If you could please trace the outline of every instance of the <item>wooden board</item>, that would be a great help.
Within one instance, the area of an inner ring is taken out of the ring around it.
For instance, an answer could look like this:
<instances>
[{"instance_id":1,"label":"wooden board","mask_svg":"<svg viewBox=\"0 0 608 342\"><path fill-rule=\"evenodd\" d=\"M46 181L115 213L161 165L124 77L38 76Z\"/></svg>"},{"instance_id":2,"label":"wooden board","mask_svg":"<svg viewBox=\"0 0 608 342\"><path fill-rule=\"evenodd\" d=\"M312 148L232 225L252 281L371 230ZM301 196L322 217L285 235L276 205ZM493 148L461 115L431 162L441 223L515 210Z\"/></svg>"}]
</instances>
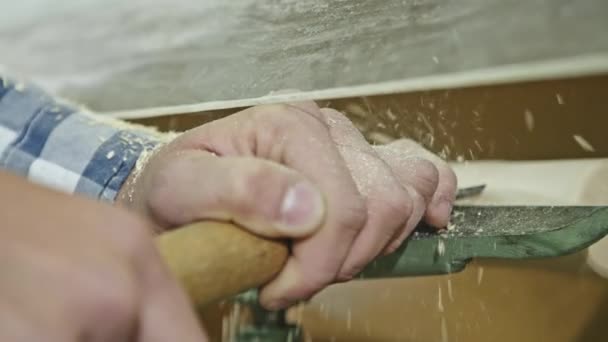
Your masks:
<instances>
[{"instance_id":1,"label":"wooden board","mask_svg":"<svg viewBox=\"0 0 608 342\"><path fill-rule=\"evenodd\" d=\"M65 0L23 0L3 5L0 15L0 49L5 70L33 78L48 88L99 111L110 112L123 117L132 117L193 112L299 99L326 99L565 77L608 72L608 2L601 0L405 0L366 1L362 0L208 0L203 2L191 0ZM300 89L289 95L267 95L280 89Z\"/></svg>"}]
</instances>

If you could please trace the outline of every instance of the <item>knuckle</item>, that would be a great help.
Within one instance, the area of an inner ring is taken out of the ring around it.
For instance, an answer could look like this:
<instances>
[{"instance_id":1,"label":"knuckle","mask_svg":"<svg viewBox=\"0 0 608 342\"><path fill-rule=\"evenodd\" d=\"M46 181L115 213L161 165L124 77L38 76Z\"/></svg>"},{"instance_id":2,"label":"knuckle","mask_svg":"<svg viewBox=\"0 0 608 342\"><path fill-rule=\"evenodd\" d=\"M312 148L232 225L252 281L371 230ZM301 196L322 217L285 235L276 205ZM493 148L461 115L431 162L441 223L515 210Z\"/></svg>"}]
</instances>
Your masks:
<instances>
[{"instance_id":1,"label":"knuckle","mask_svg":"<svg viewBox=\"0 0 608 342\"><path fill-rule=\"evenodd\" d=\"M365 200L359 197L353 199L343 206L345 207L341 209L342 214L338 222L338 226L343 229L347 231L351 231L357 233L364 227L367 221L368 217L367 206Z\"/></svg>"},{"instance_id":2,"label":"knuckle","mask_svg":"<svg viewBox=\"0 0 608 342\"><path fill-rule=\"evenodd\" d=\"M264 105L258 106L253 109L253 114L254 118L262 122L266 123L270 122L279 125L293 124L296 123L297 116L294 109L289 106L285 104L273 104L269 105Z\"/></svg>"},{"instance_id":3,"label":"knuckle","mask_svg":"<svg viewBox=\"0 0 608 342\"><path fill-rule=\"evenodd\" d=\"M350 119L345 115L341 112L332 108L323 108L322 107L321 112L325 117L331 121L342 122L350 122Z\"/></svg>"},{"instance_id":4,"label":"knuckle","mask_svg":"<svg viewBox=\"0 0 608 342\"><path fill-rule=\"evenodd\" d=\"M423 195L422 195L416 190L408 186L407 190L412 202L412 212L418 206L425 207L426 205L426 200Z\"/></svg>"},{"instance_id":5,"label":"knuckle","mask_svg":"<svg viewBox=\"0 0 608 342\"><path fill-rule=\"evenodd\" d=\"M438 184L435 191L434 197L435 197L451 201L455 200L457 189L457 177L454 171L446 164L445 167L439 167L439 175Z\"/></svg>"},{"instance_id":6,"label":"knuckle","mask_svg":"<svg viewBox=\"0 0 608 342\"><path fill-rule=\"evenodd\" d=\"M387 191L381 196L379 196L380 205L382 212L385 217L396 217L405 218L410 216L413 211L414 206L414 202L412 198L408 192L400 186L396 186L392 189Z\"/></svg>"},{"instance_id":7,"label":"knuckle","mask_svg":"<svg viewBox=\"0 0 608 342\"><path fill-rule=\"evenodd\" d=\"M327 127L322 120L319 115L314 114L292 105L286 104L274 104L270 105L257 106L253 112L255 120L264 124L264 127L272 130L278 134L295 130L310 129L327 129Z\"/></svg>"},{"instance_id":8,"label":"knuckle","mask_svg":"<svg viewBox=\"0 0 608 342\"><path fill-rule=\"evenodd\" d=\"M423 158L417 158L417 160L415 161L418 172L419 177L419 181L425 182L427 187L435 189L439 180L439 171L435 163Z\"/></svg>"},{"instance_id":9,"label":"knuckle","mask_svg":"<svg viewBox=\"0 0 608 342\"><path fill-rule=\"evenodd\" d=\"M266 133L264 134L272 139L279 139L288 135L288 134L296 129L301 129L302 115L297 115L293 109L283 104L276 104L274 105L267 105L256 107L252 114L254 119L262 128L265 128L261 131Z\"/></svg>"},{"instance_id":10,"label":"knuckle","mask_svg":"<svg viewBox=\"0 0 608 342\"><path fill-rule=\"evenodd\" d=\"M392 142L385 146L389 147L394 150L411 151L418 148L421 148L419 144L413 140L408 138L402 138Z\"/></svg>"},{"instance_id":11,"label":"knuckle","mask_svg":"<svg viewBox=\"0 0 608 342\"><path fill-rule=\"evenodd\" d=\"M452 168L448 165L444 163L445 164L441 166L443 170L441 177L445 177L445 181L448 185L448 187L451 191L455 191L457 187L457 176Z\"/></svg>"},{"instance_id":12,"label":"knuckle","mask_svg":"<svg viewBox=\"0 0 608 342\"><path fill-rule=\"evenodd\" d=\"M440 174L438 167L432 162L427 159L416 157L408 163L415 165L415 174L414 181L416 182L415 187L427 203L429 203L439 184Z\"/></svg>"},{"instance_id":13,"label":"knuckle","mask_svg":"<svg viewBox=\"0 0 608 342\"><path fill-rule=\"evenodd\" d=\"M260 162L258 163L243 163L238 177L234 177L233 188L230 197L226 200L232 202L230 206L238 214L246 217L256 214L261 214L273 219L276 214L274 208L278 207L278 202L286 186L284 177L278 177L273 167L265 163Z\"/></svg>"}]
</instances>

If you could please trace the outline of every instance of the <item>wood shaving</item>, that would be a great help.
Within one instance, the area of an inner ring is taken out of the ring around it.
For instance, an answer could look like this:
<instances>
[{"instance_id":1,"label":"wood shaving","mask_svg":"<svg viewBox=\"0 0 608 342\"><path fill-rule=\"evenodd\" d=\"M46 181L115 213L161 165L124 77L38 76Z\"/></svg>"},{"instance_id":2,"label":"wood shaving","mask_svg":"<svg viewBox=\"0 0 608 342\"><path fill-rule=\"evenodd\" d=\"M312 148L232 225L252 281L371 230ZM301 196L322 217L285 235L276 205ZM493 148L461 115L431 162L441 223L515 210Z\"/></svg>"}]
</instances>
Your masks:
<instances>
[{"instance_id":1,"label":"wood shaving","mask_svg":"<svg viewBox=\"0 0 608 342\"><path fill-rule=\"evenodd\" d=\"M593 146L585 139L582 136L578 135L573 135L573 138L575 141L584 151L589 152L595 152L595 150Z\"/></svg>"},{"instance_id":2,"label":"wood shaving","mask_svg":"<svg viewBox=\"0 0 608 342\"><path fill-rule=\"evenodd\" d=\"M398 118L397 117L392 111L389 107L386 112L387 117L392 121L394 121Z\"/></svg>"},{"instance_id":3,"label":"wood shaving","mask_svg":"<svg viewBox=\"0 0 608 342\"><path fill-rule=\"evenodd\" d=\"M530 110L526 109L524 113L524 119L526 126L526 127L530 132L533 131L535 123L533 114L532 113Z\"/></svg>"},{"instance_id":4,"label":"wood shaving","mask_svg":"<svg viewBox=\"0 0 608 342\"><path fill-rule=\"evenodd\" d=\"M443 313L445 311L442 299L442 289L440 285L438 287L438 311Z\"/></svg>"},{"instance_id":5,"label":"wood shaving","mask_svg":"<svg viewBox=\"0 0 608 342\"><path fill-rule=\"evenodd\" d=\"M395 140L395 138L387 134L380 132L377 131L373 131L368 134L368 138L373 142L379 144L387 144Z\"/></svg>"},{"instance_id":6,"label":"wood shaving","mask_svg":"<svg viewBox=\"0 0 608 342\"><path fill-rule=\"evenodd\" d=\"M448 297L450 301L451 302L453 302L454 301L452 288L452 284L451 279L448 279L447 281L447 285Z\"/></svg>"},{"instance_id":7,"label":"wood shaving","mask_svg":"<svg viewBox=\"0 0 608 342\"><path fill-rule=\"evenodd\" d=\"M450 222L446 225L448 226L446 227L448 231L452 231L456 229L456 225L452 222Z\"/></svg>"},{"instance_id":8,"label":"wood shaving","mask_svg":"<svg viewBox=\"0 0 608 342\"><path fill-rule=\"evenodd\" d=\"M442 238L438 240L437 248L437 252L439 256L444 256L445 254L445 244Z\"/></svg>"},{"instance_id":9,"label":"wood shaving","mask_svg":"<svg viewBox=\"0 0 608 342\"><path fill-rule=\"evenodd\" d=\"M346 107L346 111L350 114L363 118L367 118L367 117L369 113L359 105L355 103L349 103Z\"/></svg>"},{"instance_id":10,"label":"wood shaving","mask_svg":"<svg viewBox=\"0 0 608 342\"><path fill-rule=\"evenodd\" d=\"M449 340L448 336L447 325L445 317L441 317L441 341L444 342L448 342Z\"/></svg>"}]
</instances>

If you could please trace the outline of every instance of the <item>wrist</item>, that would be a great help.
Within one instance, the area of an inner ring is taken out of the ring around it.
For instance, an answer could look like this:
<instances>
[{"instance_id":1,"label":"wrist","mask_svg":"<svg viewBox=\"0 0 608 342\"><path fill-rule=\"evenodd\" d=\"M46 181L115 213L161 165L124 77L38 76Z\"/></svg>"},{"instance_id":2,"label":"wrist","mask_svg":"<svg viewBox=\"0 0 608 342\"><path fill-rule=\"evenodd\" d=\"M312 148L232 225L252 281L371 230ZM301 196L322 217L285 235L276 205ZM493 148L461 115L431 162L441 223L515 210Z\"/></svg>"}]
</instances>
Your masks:
<instances>
[{"instance_id":1,"label":"wrist","mask_svg":"<svg viewBox=\"0 0 608 342\"><path fill-rule=\"evenodd\" d=\"M160 143L150 148L143 149L137 158L128 176L124 181L117 194L115 199L115 203L131 210L139 212L146 212L146 207L144 202L145 196L144 191L147 177L146 174L147 167L153 156L160 147Z\"/></svg>"}]
</instances>

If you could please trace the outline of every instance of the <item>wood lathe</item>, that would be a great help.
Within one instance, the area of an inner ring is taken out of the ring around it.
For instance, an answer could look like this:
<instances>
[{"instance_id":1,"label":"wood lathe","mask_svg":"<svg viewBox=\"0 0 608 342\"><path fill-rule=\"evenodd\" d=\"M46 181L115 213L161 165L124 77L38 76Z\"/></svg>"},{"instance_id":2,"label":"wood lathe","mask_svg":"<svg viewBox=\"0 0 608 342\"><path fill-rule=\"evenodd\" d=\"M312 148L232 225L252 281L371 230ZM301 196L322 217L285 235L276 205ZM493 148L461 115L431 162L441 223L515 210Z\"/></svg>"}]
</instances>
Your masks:
<instances>
[{"instance_id":1,"label":"wood lathe","mask_svg":"<svg viewBox=\"0 0 608 342\"><path fill-rule=\"evenodd\" d=\"M564 0L467 0L381 1L285 0L205 1L92 0L60 3L52 0L25 0L4 7L0 27L0 42L6 70L33 78L49 89L107 115L125 119L145 119L156 116L185 115L210 116L209 111L228 111L252 105L310 99L331 101L425 91L606 75L608 66L608 8L608 2L601 0L568 1ZM361 274L361 278L382 278L460 272L471 258L499 258L520 259L561 256L584 248L608 233L608 207L461 206L454 211L454 229L439 234L422 226L396 254L376 260ZM287 249L281 242L260 239L230 224L209 222L194 224L158 237L159 249L196 304L203 305L257 287L272 278L287 257ZM235 298L250 305L255 315L252 325L240 329L238 341L299 340L299 329L286 323L282 313L266 312L257 306L254 291ZM300 89L300 91L276 93L277 89Z\"/></svg>"}]
</instances>

